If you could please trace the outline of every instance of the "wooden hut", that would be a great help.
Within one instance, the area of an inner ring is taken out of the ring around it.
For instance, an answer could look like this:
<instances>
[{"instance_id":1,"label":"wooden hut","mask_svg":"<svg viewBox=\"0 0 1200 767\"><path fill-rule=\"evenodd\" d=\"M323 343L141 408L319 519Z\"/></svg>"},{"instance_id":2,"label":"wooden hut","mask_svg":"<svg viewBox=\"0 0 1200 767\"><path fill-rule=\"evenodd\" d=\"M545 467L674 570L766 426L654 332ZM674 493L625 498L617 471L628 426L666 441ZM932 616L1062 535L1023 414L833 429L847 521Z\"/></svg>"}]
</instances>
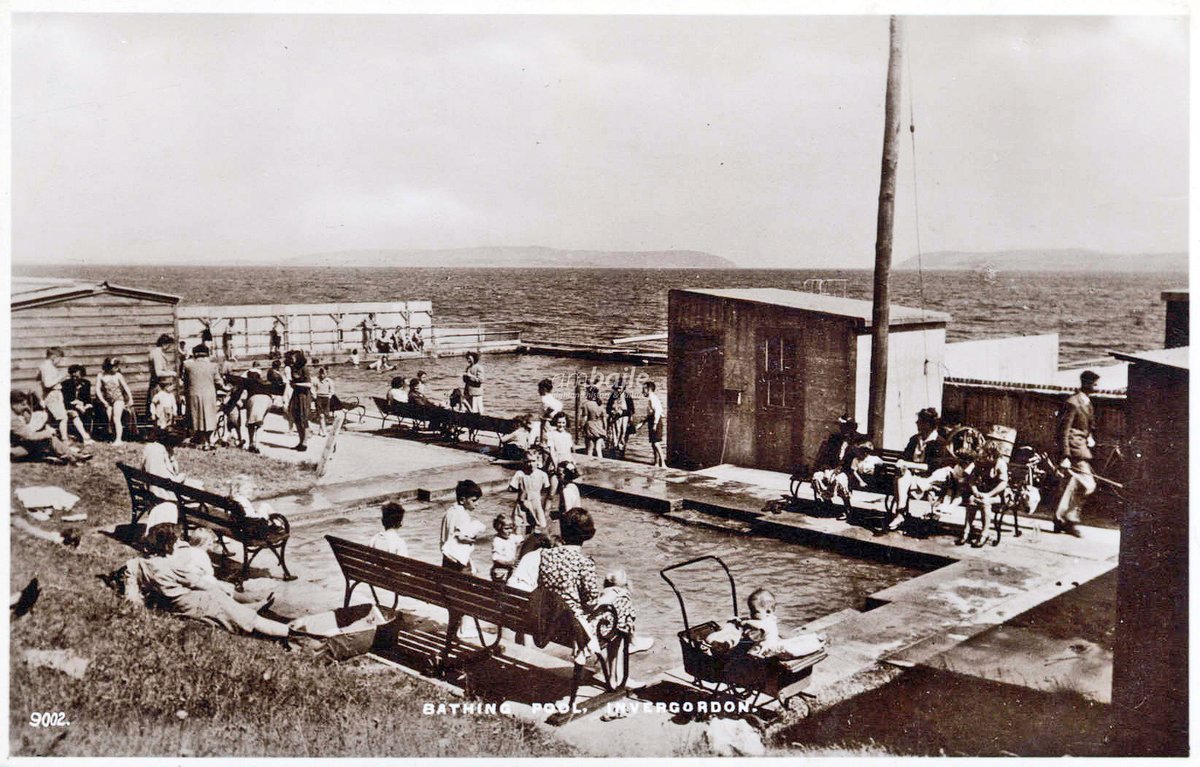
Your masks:
<instances>
[{"instance_id":1,"label":"wooden hut","mask_svg":"<svg viewBox=\"0 0 1200 767\"><path fill-rule=\"evenodd\" d=\"M1113 355L1130 363L1127 407L1126 501L1121 518L1112 690L1117 753L1128 756L1180 757L1188 755L1189 577L1189 408L1190 396L1189 347Z\"/></svg>"},{"instance_id":2,"label":"wooden hut","mask_svg":"<svg viewBox=\"0 0 1200 767\"><path fill-rule=\"evenodd\" d=\"M176 306L180 300L178 296L115 285L62 279L17 277L13 279L11 298L12 347L11 372L13 387L39 391L36 368L46 357L46 349L57 346L64 350L64 365L79 364L85 366L89 379L94 379L106 357L121 358L123 373L135 398L136 413L142 411L149 381L149 349L162 334L176 336ZM174 359L174 348L167 352Z\"/></svg>"},{"instance_id":3,"label":"wooden hut","mask_svg":"<svg viewBox=\"0 0 1200 767\"><path fill-rule=\"evenodd\" d=\"M669 352L668 465L692 469L727 463L775 471L790 471L812 466L822 443L844 413L855 417L865 430L868 399L872 304L866 301L770 288L766 289L670 290L668 312ZM892 305L890 317L889 367L883 447L900 449L915 426L915 412L926 406L940 407L942 392L942 355L948 314Z\"/></svg>"}]
</instances>

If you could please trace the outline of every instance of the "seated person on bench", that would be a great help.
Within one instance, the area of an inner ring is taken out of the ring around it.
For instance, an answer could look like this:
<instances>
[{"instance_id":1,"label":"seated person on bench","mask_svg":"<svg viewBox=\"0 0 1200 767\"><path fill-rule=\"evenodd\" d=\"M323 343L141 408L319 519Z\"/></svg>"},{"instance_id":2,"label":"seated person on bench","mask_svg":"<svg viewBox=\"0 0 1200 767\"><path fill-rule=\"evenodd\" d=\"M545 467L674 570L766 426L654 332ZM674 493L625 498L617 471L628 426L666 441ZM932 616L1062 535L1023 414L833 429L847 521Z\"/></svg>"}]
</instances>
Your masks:
<instances>
[{"instance_id":1,"label":"seated person on bench","mask_svg":"<svg viewBox=\"0 0 1200 767\"><path fill-rule=\"evenodd\" d=\"M973 547L982 547L994 506L1002 501L1004 492L1008 485L1008 461L995 441L990 440L985 443L966 478L963 498L966 509L966 514L963 529L956 544L961 545L970 541Z\"/></svg>"},{"instance_id":2,"label":"seated person on bench","mask_svg":"<svg viewBox=\"0 0 1200 767\"><path fill-rule=\"evenodd\" d=\"M939 430L939 417L936 409L929 407L917 412L917 431L910 438L897 464L898 472L894 487L896 506L892 519L888 522L888 529L895 530L909 517L909 501L915 498L926 500L942 492L952 468L944 465L947 458L944 441Z\"/></svg>"},{"instance_id":3,"label":"seated person on bench","mask_svg":"<svg viewBox=\"0 0 1200 767\"><path fill-rule=\"evenodd\" d=\"M405 403L409 402L408 384L403 376L395 376L391 380L389 389L385 398L386 402L390 404L394 402Z\"/></svg>"},{"instance_id":4,"label":"seated person on bench","mask_svg":"<svg viewBox=\"0 0 1200 767\"><path fill-rule=\"evenodd\" d=\"M540 587L557 596L574 622L576 637L575 646L576 660L582 662L600 649L596 636L595 609L601 591L594 560L582 552L582 544L594 537L596 531L594 522L590 514L582 508L567 510L560 519L562 546L542 549L538 580ZM613 605L617 612L617 629L633 636L636 612L631 602L621 600ZM647 649L653 644L653 638L640 638L639 645L630 642L630 653Z\"/></svg>"},{"instance_id":5,"label":"seated person on bench","mask_svg":"<svg viewBox=\"0 0 1200 767\"><path fill-rule=\"evenodd\" d=\"M882 463L882 459L874 453L874 444L868 440L864 440L849 447L843 457L842 465L838 469L822 472L819 483L818 478L814 476L814 489L824 502L831 502L835 496L842 501L848 514L852 506L851 491L864 489L867 485L868 479Z\"/></svg>"},{"instance_id":6,"label":"seated person on bench","mask_svg":"<svg viewBox=\"0 0 1200 767\"><path fill-rule=\"evenodd\" d=\"M848 465L847 455L853 445L866 439L865 435L860 434L857 430L857 423L846 414L838 419L838 431L830 435L823 444L816 461L816 471L812 474L811 482L815 497L831 502L833 495L833 478Z\"/></svg>"}]
</instances>

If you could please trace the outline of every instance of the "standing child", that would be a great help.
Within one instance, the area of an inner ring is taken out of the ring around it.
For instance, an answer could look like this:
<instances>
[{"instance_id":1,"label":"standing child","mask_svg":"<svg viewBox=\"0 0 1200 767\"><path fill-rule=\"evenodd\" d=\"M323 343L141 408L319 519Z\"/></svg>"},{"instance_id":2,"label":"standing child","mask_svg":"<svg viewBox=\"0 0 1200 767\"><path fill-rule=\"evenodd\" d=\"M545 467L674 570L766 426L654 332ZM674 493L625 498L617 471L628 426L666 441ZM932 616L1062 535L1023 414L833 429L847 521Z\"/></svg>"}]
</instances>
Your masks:
<instances>
[{"instance_id":1,"label":"standing child","mask_svg":"<svg viewBox=\"0 0 1200 767\"><path fill-rule=\"evenodd\" d=\"M607 435L606 416L605 410L599 403L599 389L593 385L589 385L586 391L586 400L583 404L582 409L584 424L585 455L593 455L597 457L603 457L605 441Z\"/></svg>"},{"instance_id":2,"label":"standing child","mask_svg":"<svg viewBox=\"0 0 1200 767\"><path fill-rule=\"evenodd\" d=\"M151 414L155 424L159 429L168 430L173 426L177 415L177 402L173 393L168 391L166 382L160 381L155 383L155 391L151 401Z\"/></svg>"},{"instance_id":3,"label":"standing child","mask_svg":"<svg viewBox=\"0 0 1200 767\"><path fill-rule=\"evenodd\" d=\"M553 429L545 436L545 447L551 469L551 483L550 492L552 496L557 495L559 482L558 469L562 462L571 460L574 450L574 444L572 435L568 430L568 418L565 414L560 412L555 415L552 422Z\"/></svg>"},{"instance_id":4,"label":"standing child","mask_svg":"<svg viewBox=\"0 0 1200 767\"><path fill-rule=\"evenodd\" d=\"M547 519L543 504L543 493L550 488L550 479L546 472L537 466L539 459L537 452L530 450L524 455L521 468L513 476L508 487L517 493L517 499L511 517L515 527L519 516L525 525L526 533L536 530L546 530Z\"/></svg>"},{"instance_id":5,"label":"standing child","mask_svg":"<svg viewBox=\"0 0 1200 767\"><path fill-rule=\"evenodd\" d=\"M318 435L325 436L327 432L327 421L331 422L331 404L332 398L335 393L334 382L328 376L326 366L318 368L317 379L314 388L315 401L318 425Z\"/></svg>"},{"instance_id":6,"label":"standing child","mask_svg":"<svg viewBox=\"0 0 1200 767\"><path fill-rule=\"evenodd\" d=\"M648 437L653 453L653 466L665 467L665 456L663 447L665 423L665 411L661 401L656 393L656 384L652 381L647 381L643 387L643 395L648 401L648 413L646 419L648 430Z\"/></svg>"},{"instance_id":7,"label":"standing child","mask_svg":"<svg viewBox=\"0 0 1200 767\"><path fill-rule=\"evenodd\" d=\"M473 553L477 536L483 531L483 525L471 517L470 512L474 510L476 503L483 493L477 483L469 479L459 481L455 488L456 503L448 509L443 517L440 528L439 545L442 556L442 567L455 572L471 572L471 557ZM448 630L452 636L457 633L462 623L462 615L451 611L448 617Z\"/></svg>"},{"instance_id":8,"label":"standing child","mask_svg":"<svg viewBox=\"0 0 1200 767\"><path fill-rule=\"evenodd\" d=\"M510 576L517 561L517 551L524 537L515 534L515 525L511 516L500 512L493 520L493 526L496 532L492 542L492 563L490 574L492 581L506 582Z\"/></svg>"}]
</instances>

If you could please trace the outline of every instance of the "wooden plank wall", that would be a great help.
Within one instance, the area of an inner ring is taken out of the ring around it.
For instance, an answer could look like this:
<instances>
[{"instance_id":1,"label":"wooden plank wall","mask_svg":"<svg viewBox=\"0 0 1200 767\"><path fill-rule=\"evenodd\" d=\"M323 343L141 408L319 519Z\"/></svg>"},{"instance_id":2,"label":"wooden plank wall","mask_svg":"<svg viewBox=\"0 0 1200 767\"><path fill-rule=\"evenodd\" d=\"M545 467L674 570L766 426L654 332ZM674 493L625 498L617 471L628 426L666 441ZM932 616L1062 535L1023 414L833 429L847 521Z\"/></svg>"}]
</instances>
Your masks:
<instances>
[{"instance_id":1,"label":"wooden plank wall","mask_svg":"<svg viewBox=\"0 0 1200 767\"><path fill-rule=\"evenodd\" d=\"M1050 452L1052 456L1057 454L1057 414L1070 392L1052 393L1012 387L993 387L945 382L943 393L943 412L961 418L961 422L985 430L990 424L1002 424L1017 429L1017 444L1028 445ZM1126 434L1125 420L1126 397L1094 394L1092 398L1097 420L1096 438L1099 443L1122 444Z\"/></svg>"},{"instance_id":2,"label":"wooden plank wall","mask_svg":"<svg viewBox=\"0 0 1200 767\"><path fill-rule=\"evenodd\" d=\"M114 356L121 358L123 372L137 403L143 402L147 392L149 376L149 349L161 334L175 335L175 305L166 303L109 294L99 294L56 303L15 310L11 313L12 333L12 387L40 391L37 379L37 366L46 358L46 349L53 346L62 347L65 355L63 365L83 364L93 385L104 358ZM174 363L173 349L169 354Z\"/></svg>"}]
</instances>

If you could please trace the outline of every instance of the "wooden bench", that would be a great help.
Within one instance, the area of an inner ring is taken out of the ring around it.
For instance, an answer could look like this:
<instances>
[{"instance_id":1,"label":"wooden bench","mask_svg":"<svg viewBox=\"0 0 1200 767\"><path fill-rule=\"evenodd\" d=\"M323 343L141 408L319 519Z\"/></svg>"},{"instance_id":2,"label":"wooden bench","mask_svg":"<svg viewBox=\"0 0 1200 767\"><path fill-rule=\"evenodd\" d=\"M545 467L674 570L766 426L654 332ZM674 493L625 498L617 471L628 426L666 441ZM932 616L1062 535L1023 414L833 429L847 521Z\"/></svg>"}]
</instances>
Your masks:
<instances>
[{"instance_id":1,"label":"wooden bench","mask_svg":"<svg viewBox=\"0 0 1200 767\"><path fill-rule=\"evenodd\" d=\"M379 397L371 397L382 416L385 426L389 417L394 417L398 423L408 419L416 429L422 423L457 439L458 432L465 429L472 439L480 431L493 433L499 438L515 429L515 419L491 415L452 410L443 407L405 402L392 401Z\"/></svg>"},{"instance_id":2,"label":"wooden bench","mask_svg":"<svg viewBox=\"0 0 1200 767\"><path fill-rule=\"evenodd\" d=\"M296 580L286 566L285 552L290 535L290 525L284 515L273 513L266 518L248 517L239 503L228 497L203 490L118 462L117 466L125 476L131 499L131 525L137 525L142 517L153 507L165 501L162 496L154 493L154 488L165 490L173 496L179 513L178 522L184 534L192 527L207 527L215 533L224 553L230 554L225 542L226 537L242 545L242 566L234 582L240 592L251 564L261 550L269 550L275 555L283 571L283 581Z\"/></svg>"},{"instance_id":3,"label":"wooden bench","mask_svg":"<svg viewBox=\"0 0 1200 767\"><path fill-rule=\"evenodd\" d=\"M361 584L367 584L374 594L377 588L424 602L472 619L483 642L483 622L496 626L496 638L479 649L457 653L452 667L450 657L457 641L457 626L448 625L444 639L436 658L427 658L435 674L442 675L451 668L483 660L503 653L501 629L509 629L517 634L532 637L538 648L554 643L573 648L574 634L568 618L547 628L539 617L547 595L521 591L502 583L484 579L332 536L326 536L345 579L344 606L349 606L353 592ZM624 689L629 673L629 636L616 628L616 610L610 605L602 605L599 633L605 651L599 656L604 686L610 694ZM569 708L573 710L585 666L576 662L573 671ZM554 612L564 615L565 608Z\"/></svg>"}]
</instances>

